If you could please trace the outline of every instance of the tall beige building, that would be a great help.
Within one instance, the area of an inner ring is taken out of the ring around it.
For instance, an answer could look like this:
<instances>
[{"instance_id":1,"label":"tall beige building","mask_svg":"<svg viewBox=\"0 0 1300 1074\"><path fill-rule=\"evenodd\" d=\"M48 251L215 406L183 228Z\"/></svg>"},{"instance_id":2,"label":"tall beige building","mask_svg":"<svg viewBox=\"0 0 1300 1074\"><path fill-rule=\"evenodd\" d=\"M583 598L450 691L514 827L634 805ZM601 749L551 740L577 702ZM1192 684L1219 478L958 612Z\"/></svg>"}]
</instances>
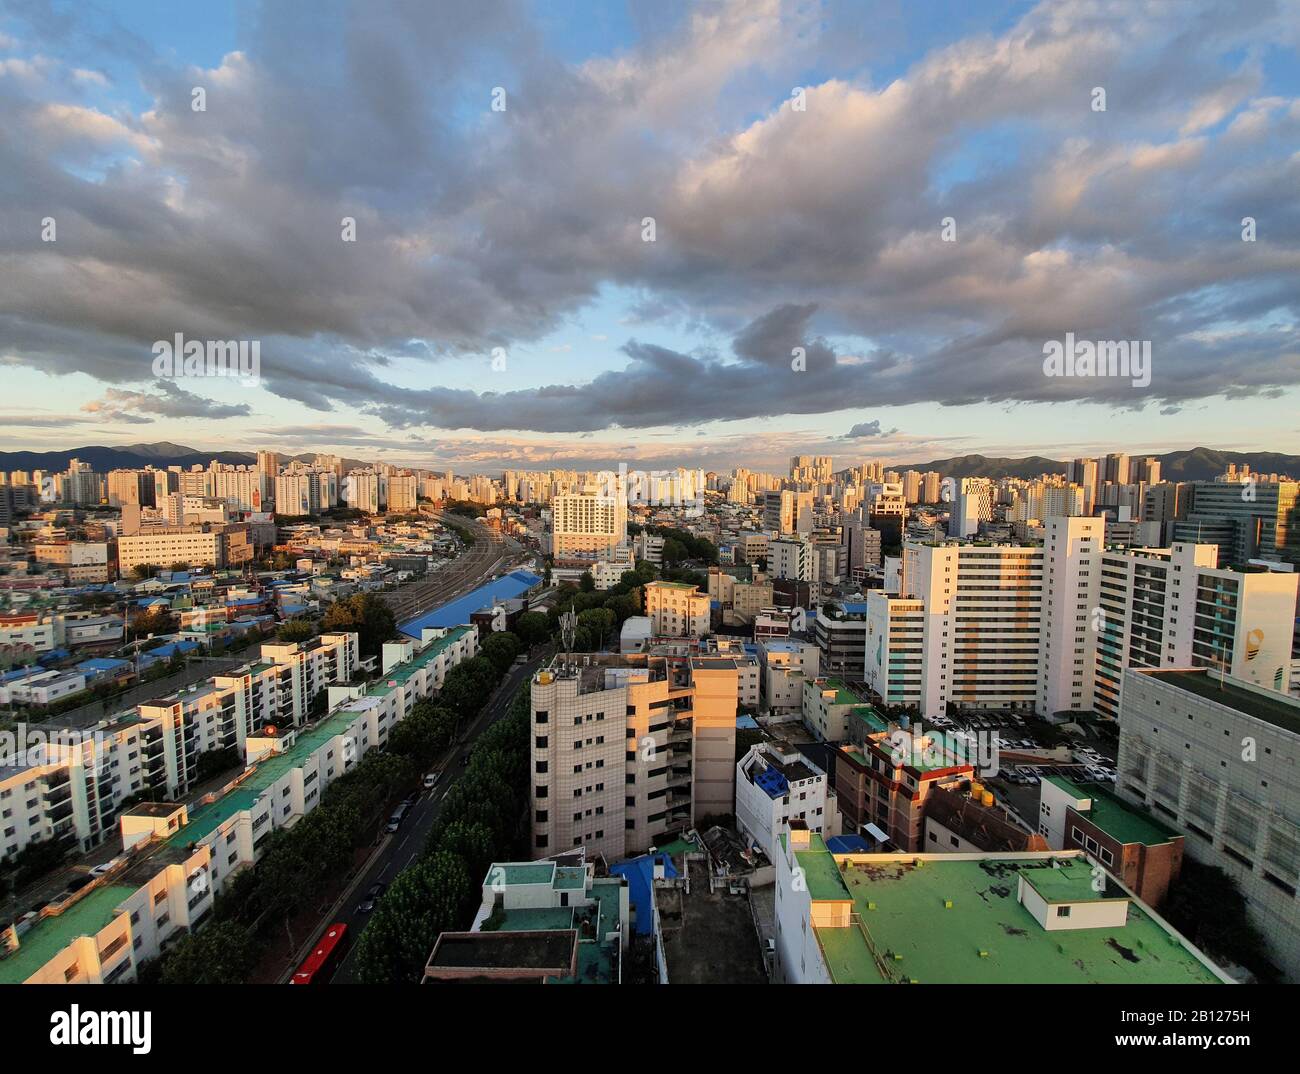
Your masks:
<instances>
[{"instance_id":1,"label":"tall beige building","mask_svg":"<svg viewBox=\"0 0 1300 1074\"><path fill-rule=\"evenodd\" d=\"M552 555L558 558L584 553L601 553L627 544L627 506L625 493L621 490L604 490L594 486L586 486L580 492L557 495L552 502Z\"/></svg>"},{"instance_id":2,"label":"tall beige building","mask_svg":"<svg viewBox=\"0 0 1300 1074\"><path fill-rule=\"evenodd\" d=\"M734 810L735 732L740 669L736 658L712 654L680 656L648 654L580 654L558 659L534 676L531 688L532 734L532 824L534 852L540 856L583 846L611 862L644 851L674 833Z\"/></svg>"}]
</instances>

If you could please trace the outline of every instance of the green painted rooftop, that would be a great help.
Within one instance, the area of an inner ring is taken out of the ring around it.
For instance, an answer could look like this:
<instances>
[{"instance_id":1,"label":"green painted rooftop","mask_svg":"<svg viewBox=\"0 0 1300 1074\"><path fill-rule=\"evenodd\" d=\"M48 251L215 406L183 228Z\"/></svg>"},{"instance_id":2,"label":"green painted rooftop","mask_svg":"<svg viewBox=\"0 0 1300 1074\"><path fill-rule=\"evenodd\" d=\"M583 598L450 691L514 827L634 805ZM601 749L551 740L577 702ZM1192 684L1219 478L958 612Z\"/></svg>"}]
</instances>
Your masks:
<instances>
[{"instance_id":1,"label":"green painted rooftop","mask_svg":"<svg viewBox=\"0 0 1300 1074\"><path fill-rule=\"evenodd\" d=\"M552 884L556 868L553 862L537 862L535 863L494 863L490 866L484 883L490 885L501 883L508 885L537 884Z\"/></svg>"},{"instance_id":2,"label":"green painted rooftop","mask_svg":"<svg viewBox=\"0 0 1300 1074\"><path fill-rule=\"evenodd\" d=\"M848 688L844 682L837 678L826 678L821 685L821 689L833 691L835 695L831 703L839 705L860 705L863 699L855 692Z\"/></svg>"},{"instance_id":3,"label":"green painted rooftop","mask_svg":"<svg viewBox=\"0 0 1300 1074\"><path fill-rule=\"evenodd\" d=\"M1177 837L1179 833L1145 812L1123 801L1107 789L1097 786L1085 786L1063 777L1052 775L1045 778L1071 796L1091 799L1091 808L1081 811L1092 823L1122 844L1141 844L1149 846L1164 844Z\"/></svg>"},{"instance_id":4,"label":"green painted rooftop","mask_svg":"<svg viewBox=\"0 0 1300 1074\"><path fill-rule=\"evenodd\" d=\"M910 854L852 864L852 856L839 856L837 867L863 927L817 928L817 937L836 983L1131 983L1216 983L1218 978L1135 901L1130 902L1125 927L1045 931L1016 897L1021 873L1040 890L1079 892L1081 883L1090 892L1091 867L1081 859L1062 859L1058 869L1045 859L924 860L920 866ZM800 865L813 852L799 853Z\"/></svg>"},{"instance_id":5,"label":"green painted rooftop","mask_svg":"<svg viewBox=\"0 0 1300 1074\"><path fill-rule=\"evenodd\" d=\"M135 887L124 885L111 885L92 891L63 913L43 918L20 938L20 946L12 955L0 960L0 984L20 984L41 968L78 937L95 935L114 920L116 908L136 891Z\"/></svg>"}]
</instances>

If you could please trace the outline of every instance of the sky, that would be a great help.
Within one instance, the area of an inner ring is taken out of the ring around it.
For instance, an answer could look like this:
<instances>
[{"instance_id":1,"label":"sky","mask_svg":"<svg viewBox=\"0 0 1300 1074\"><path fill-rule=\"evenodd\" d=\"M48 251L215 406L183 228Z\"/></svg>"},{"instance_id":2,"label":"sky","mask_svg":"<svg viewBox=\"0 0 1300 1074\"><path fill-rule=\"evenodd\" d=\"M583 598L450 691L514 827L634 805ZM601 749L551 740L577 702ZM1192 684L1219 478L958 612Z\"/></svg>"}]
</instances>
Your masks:
<instances>
[{"instance_id":1,"label":"sky","mask_svg":"<svg viewBox=\"0 0 1300 1074\"><path fill-rule=\"evenodd\" d=\"M168 441L202 449L320 451L461 471L658 464L783 470L795 452L910 463L965 454L1067 456L1204 447L1300 452L1300 0L983 2L478 0L465 6L415 0L219 2L0 0L0 451ZM256 376L158 376L156 345L182 340L257 342ZM1103 376L1045 362L1069 338L1078 355L1123 341L1150 363Z\"/></svg>"}]
</instances>

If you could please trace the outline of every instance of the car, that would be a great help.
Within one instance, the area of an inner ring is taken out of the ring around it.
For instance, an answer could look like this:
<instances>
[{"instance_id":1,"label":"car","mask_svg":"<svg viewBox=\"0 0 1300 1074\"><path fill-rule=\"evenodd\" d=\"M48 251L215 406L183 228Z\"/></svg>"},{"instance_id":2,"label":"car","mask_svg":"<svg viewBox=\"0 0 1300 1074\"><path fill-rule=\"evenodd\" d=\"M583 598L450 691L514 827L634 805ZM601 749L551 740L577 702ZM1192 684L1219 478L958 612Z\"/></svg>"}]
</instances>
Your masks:
<instances>
[{"instance_id":1,"label":"car","mask_svg":"<svg viewBox=\"0 0 1300 1074\"><path fill-rule=\"evenodd\" d=\"M89 871L90 875L96 877L103 876L112 868L114 863L111 861L91 867Z\"/></svg>"},{"instance_id":2,"label":"car","mask_svg":"<svg viewBox=\"0 0 1300 1074\"><path fill-rule=\"evenodd\" d=\"M425 790L433 789L436 785L441 775L441 771L435 771L425 775L423 782L423 786Z\"/></svg>"},{"instance_id":3,"label":"car","mask_svg":"<svg viewBox=\"0 0 1300 1074\"><path fill-rule=\"evenodd\" d=\"M389 821L385 828L385 832L389 834L395 833L399 828L406 815L410 808L408 803L402 802L390 817Z\"/></svg>"},{"instance_id":4,"label":"car","mask_svg":"<svg viewBox=\"0 0 1300 1074\"><path fill-rule=\"evenodd\" d=\"M358 908L359 912L366 913L372 912L386 889L386 884L382 882L376 882L370 886Z\"/></svg>"}]
</instances>

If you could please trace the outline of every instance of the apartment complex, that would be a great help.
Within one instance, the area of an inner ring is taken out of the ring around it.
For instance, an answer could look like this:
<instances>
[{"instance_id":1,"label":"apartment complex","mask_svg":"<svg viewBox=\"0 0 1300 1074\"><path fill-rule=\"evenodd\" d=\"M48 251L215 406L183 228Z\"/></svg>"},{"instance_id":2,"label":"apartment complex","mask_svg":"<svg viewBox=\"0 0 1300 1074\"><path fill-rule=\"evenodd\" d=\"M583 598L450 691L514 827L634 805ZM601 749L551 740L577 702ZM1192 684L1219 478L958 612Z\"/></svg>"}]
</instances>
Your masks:
<instances>
[{"instance_id":1,"label":"apartment complex","mask_svg":"<svg viewBox=\"0 0 1300 1074\"><path fill-rule=\"evenodd\" d=\"M43 910L34 921L17 923L0 935L0 983L108 983L133 981L141 963L157 956L170 940L203 924L216 898L241 870L256 863L268 838L315 808L328 785L355 766L369 750L383 747L393 726L408 715L416 702L438 691L448 670L477 652L477 630L461 626L452 631L427 631L423 644L393 643L384 647L385 677L379 686L343 688L333 713L312 725L250 739L245 746L250 768L217 794L189 808L177 802L144 803L120 817L124 851L104 876Z\"/></svg>"},{"instance_id":2,"label":"apartment complex","mask_svg":"<svg viewBox=\"0 0 1300 1074\"><path fill-rule=\"evenodd\" d=\"M1090 638L1095 644L1095 690L1092 707L1112 719L1118 715L1121 683L1125 668L1212 667L1262 687L1283 692L1288 691L1300 574L1255 568L1231 570L1216 567L1217 549L1212 545L1175 544L1170 550L1110 550L1097 556L1096 620Z\"/></svg>"},{"instance_id":3,"label":"apartment complex","mask_svg":"<svg viewBox=\"0 0 1300 1074\"><path fill-rule=\"evenodd\" d=\"M1279 691L1288 690L1299 574L1256 567L1234 571L1217 567L1214 546L1176 544L1170 549L1105 549L1104 519L1065 516L1047 521L1043 545L908 542L904 547L897 594L873 590L867 594L864 681L888 705L914 706L923 717L943 714L947 707L1030 709L1045 717L1089 709L1114 719L1118 712L1120 679L1126 667L1225 666L1229 673Z\"/></svg>"},{"instance_id":4,"label":"apartment complex","mask_svg":"<svg viewBox=\"0 0 1300 1074\"><path fill-rule=\"evenodd\" d=\"M943 714L949 704L983 707L1032 708L1037 695L1043 607L1043 548L1029 545L986 545L951 541L942 543L906 543L903 548L901 592L896 596L872 589L867 595L867 630L864 680L887 704L915 705L923 715Z\"/></svg>"},{"instance_id":5,"label":"apartment complex","mask_svg":"<svg viewBox=\"0 0 1300 1074\"><path fill-rule=\"evenodd\" d=\"M220 569L239 567L252 560L253 554L249 525L245 523L230 523L162 529L119 536L118 541L118 568L121 575L129 574L138 566L168 567L176 563Z\"/></svg>"},{"instance_id":6,"label":"apartment complex","mask_svg":"<svg viewBox=\"0 0 1300 1074\"><path fill-rule=\"evenodd\" d=\"M123 800L146 792L173 798L188 791L201 756L208 751L234 747L245 753L250 740L261 735L289 730L304 724L314 699L330 687L350 682L359 664L356 634L327 634L305 643L263 644L262 659L169 696L140 704L135 710L91 726L64 725L56 718L39 725L42 739L25 750L22 764L0 769L0 858L10 856L34 841L63 840L88 850L114 832Z\"/></svg>"},{"instance_id":7,"label":"apartment complex","mask_svg":"<svg viewBox=\"0 0 1300 1074\"><path fill-rule=\"evenodd\" d=\"M738 703L739 660L721 655L680 656L648 654L585 654L558 659L534 676L531 685L534 847L543 854L581 847L612 862L655 846L666 835L694 826L706 817L732 813L734 799L735 725Z\"/></svg>"},{"instance_id":8,"label":"apartment complex","mask_svg":"<svg viewBox=\"0 0 1300 1074\"><path fill-rule=\"evenodd\" d=\"M1300 700L1204 669L1129 669L1125 674L1122 695L1117 790L1119 797L1168 822L1185 836L1185 852L1194 859L1222 868L1236 881L1246 900L1249 915L1268 941L1273 960L1292 981L1300 980L1300 759Z\"/></svg>"},{"instance_id":9,"label":"apartment complex","mask_svg":"<svg viewBox=\"0 0 1300 1074\"><path fill-rule=\"evenodd\" d=\"M822 837L792 826L782 837L776 861L776 982L800 984L936 983L959 984L1231 984L1231 979L1116 879L1103 873L1099 886L1093 864L1079 851L1002 853L898 854L831 853Z\"/></svg>"}]
</instances>

